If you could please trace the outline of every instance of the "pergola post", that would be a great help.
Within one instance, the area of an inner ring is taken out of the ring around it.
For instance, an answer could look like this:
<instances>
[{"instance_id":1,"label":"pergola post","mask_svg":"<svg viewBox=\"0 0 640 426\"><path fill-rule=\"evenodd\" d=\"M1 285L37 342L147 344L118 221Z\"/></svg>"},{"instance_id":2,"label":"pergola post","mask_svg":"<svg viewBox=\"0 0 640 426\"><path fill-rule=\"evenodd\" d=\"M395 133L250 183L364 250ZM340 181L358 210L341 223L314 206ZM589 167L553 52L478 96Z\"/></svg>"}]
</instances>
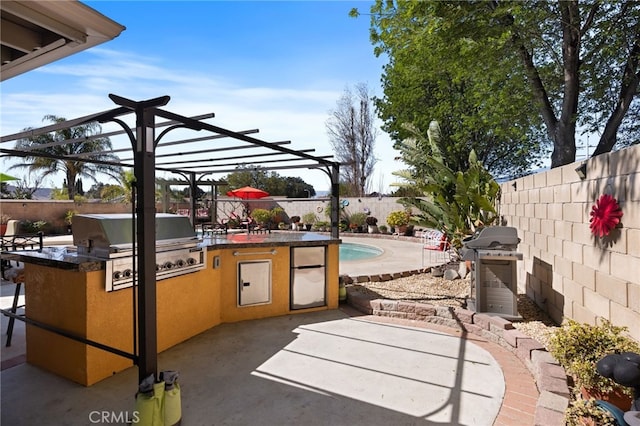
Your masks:
<instances>
[{"instance_id":1,"label":"pergola post","mask_svg":"<svg viewBox=\"0 0 640 426\"><path fill-rule=\"evenodd\" d=\"M332 238L339 238L339 171L339 167L338 163L334 163L331 168L331 210L330 215L331 219L331 234Z\"/></svg>"}]
</instances>

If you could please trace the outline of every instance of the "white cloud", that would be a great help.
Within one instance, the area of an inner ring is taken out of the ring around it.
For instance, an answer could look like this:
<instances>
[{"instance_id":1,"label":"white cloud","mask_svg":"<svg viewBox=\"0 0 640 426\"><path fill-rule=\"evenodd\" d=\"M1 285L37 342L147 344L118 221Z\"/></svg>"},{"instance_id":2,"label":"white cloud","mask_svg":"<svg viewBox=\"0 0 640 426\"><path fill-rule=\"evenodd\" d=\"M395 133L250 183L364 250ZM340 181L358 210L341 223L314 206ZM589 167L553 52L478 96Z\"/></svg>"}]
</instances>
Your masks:
<instances>
[{"instance_id":1,"label":"white cloud","mask_svg":"<svg viewBox=\"0 0 640 426\"><path fill-rule=\"evenodd\" d=\"M48 124L41 121L44 115L52 114L70 119L114 108L114 104L107 96L110 92L136 101L167 95L173 99L164 109L187 116L213 112L217 117L207 122L232 130L261 129L255 137L268 141L292 140L291 149L316 148L314 155L327 155L332 153L326 133L325 123L344 88L335 86L319 87L316 80L314 87L271 87L263 82L253 87L235 82L223 77L194 70L173 69L166 67L156 58L95 47L81 64L65 61L42 68L23 78L26 80L46 77L52 84L33 90L10 90L2 94L2 136L18 132L27 127L38 127ZM381 134L377 142L378 174L371 180L375 191L391 184L390 172L399 168L393 161L394 154L387 135ZM299 170L277 172L286 176L300 176L318 190L326 190L330 183L324 172ZM125 137L111 138L116 147L126 147L130 144ZM120 128L104 124L103 131ZM176 133L167 141L181 135ZM128 122L133 126L132 117ZM192 134L184 137L197 137Z\"/></svg>"}]
</instances>

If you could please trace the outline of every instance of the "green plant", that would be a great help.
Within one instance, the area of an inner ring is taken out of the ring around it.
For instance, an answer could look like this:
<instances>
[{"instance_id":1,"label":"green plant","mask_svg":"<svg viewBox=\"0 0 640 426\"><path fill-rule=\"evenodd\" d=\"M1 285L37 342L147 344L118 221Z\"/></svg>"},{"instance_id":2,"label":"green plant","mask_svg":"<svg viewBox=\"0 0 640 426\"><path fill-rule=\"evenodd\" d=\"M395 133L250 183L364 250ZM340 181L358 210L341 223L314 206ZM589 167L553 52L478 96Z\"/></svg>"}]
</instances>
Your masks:
<instances>
[{"instance_id":1,"label":"green plant","mask_svg":"<svg viewBox=\"0 0 640 426\"><path fill-rule=\"evenodd\" d=\"M69 210L65 213L64 220L67 225L72 225L73 216L74 216L79 213L75 210Z\"/></svg>"},{"instance_id":2,"label":"green plant","mask_svg":"<svg viewBox=\"0 0 640 426\"><path fill-rule=\"evenodd\" d=\"M567 319L562 326L553 331L549 339L549 351L574 379L577 386L603 394L618 391L631 396L632 389L628 387L622 387L612 380L604 377L597 373L595 364L607 354L626 352L639 352L640 348L637 342L622 333L627 332L627 327L615 326L606 319L601 319L601 325L592 325L581 323L571 319Z\"/></svg>"},{"instance_id":3,"label":"green plant","mask_svg":"<svg viewBox=\"0 0 640 426\"><path fill-rule=\"evenodd\" d=\"M408 211L404 210L397 210L389 213L386 219L386 223L390 226L394 227L399 226L407 225L410 219L410 215Z\"/></svg>"},{"instance_id":4,"label":"green plant","mask_svg":"<svg viewBox=\"0 0 640 426\"><path fill-rule=\"evenodd\" d=\"M47 222L42 220L33 222L34 221L26 220L20 223L20 227L27 233L36 233L42 231L43 229L47 224Z\"/></svg>"},{"instance_id":5,"label":"green plant","mask_svg":"<svg viewBox=\"0 0 640 426\"><path fill-rule=\"evenodd\" d=\"M329 222L325 221L317 221L313 226L313 230L319 231L323 232L327 230L330 226Z\"/></svg>"},{"instance_id":6,"label":"green plant","mask_svg":"<svg viewBox=\"0 0 640 426\"><path fill-rule=\"evenodd\" d=\"M500 195L500 186L485 168L473 149L469 151L466 169L455 167L447 162L442 142L443 138L438 123L434 121L430 124L426 139L415 126L408 125L404 128L413 136L404 140L399 148L405 158L419 159L414 168L393 173L405 180L408 186L418 189L423 196L403 198L398 202L418 212L411 217L414 224L444 231L454 247L460 248L465 237L474 233L477 228L490 225L498 219L495 205ZM424 155L425 148L432 155Z\"/></svg>"},{"instance_id":7,"label":"green plant","mask_svg":"<svg viewBox=\"0 0 640 426\"><path fill-rule=\"evenodd\" d=\"M608 411L598 406L595 399L591 398L592 399L576 399L571 401L568 408L565 411L564 419L567 426L581 426L591 424L601 426L614 426L618 424L613 415Z\"/></svg>"},{"instance_id":8,"label":"green plant","mask_svg":"<svg viewBox=\"0 0 640 426\"><path fill-rule=\"evenodd\" d=\"M349 216L349 223L352 225L359 226L363 226L366 222L367 216L365 213L361 212L357 212L352 214Z\"/></svg>"},{"instance_id":9,"label":"green plant","mask_svg":"<svg viewBox=\"0 0 640 426\"><path fill-rule=\"evenodd\" d=\"M273 216L272 211L260 208L256 208L251 212L251 216L257 223L262 225L268 223L271 219Z\"/></svg>"},{"instance_id":10,"label":"green plant","mask_svg":"<svg viewBox=\"0 0 640 426\"><path fill-rule=\"evenodd\" d=\"M313 224L318 220L316 214L312 212L307 212L309 213L304 214L302 218L303 222L306 224Z\"/></svg>"},{"instance_id":11,"label":"green plant","mask_svg":"<svg viewBox=\"0 0 640 426\"><path fill-rule=\"evenodd\" d=\"M385 234L388 232L388 227L385 225L380 225L378 228L380 233Z\"/></svg>"},{"instance_id":12,"label":"green plant","mask_svg":"<svg viewBox=\"0 0 640 426\"><path fill-rule=\"evenodd\" d=\"M284 215L284 209L280 207L275 207L271 209L272 218L275 223L279 223L283 221Z\"/></svg>"}]
</instances>

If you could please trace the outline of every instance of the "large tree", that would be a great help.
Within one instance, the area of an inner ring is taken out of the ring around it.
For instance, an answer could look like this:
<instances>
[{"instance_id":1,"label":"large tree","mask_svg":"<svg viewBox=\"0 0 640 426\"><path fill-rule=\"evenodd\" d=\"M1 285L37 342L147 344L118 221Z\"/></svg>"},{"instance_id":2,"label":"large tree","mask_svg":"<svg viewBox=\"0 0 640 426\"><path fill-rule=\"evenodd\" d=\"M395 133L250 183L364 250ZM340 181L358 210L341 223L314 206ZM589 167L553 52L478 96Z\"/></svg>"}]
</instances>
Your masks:
<instances>
[{"instance_id":1,"label":"large tree","mask_svg":"<svg viewBox=\"0 0 640 426\"><path fill-rule=\"evenodd\" d=\"M41 178L61 172L65 173L65 183L69 199L73 200L79 186L78 182L82 176L94 182L98 182L98 175L103 174L119 180L121 167L111 164L94 163L90 161L115 162L120 161L116 156L104 152L112 149L111 141L105 137L82 139L87 137L96 135L101 133L101 126L95 122L85 124L63 129L31 138L18 140L15 146L16 150L33 152L33 154L24 157L24 163L14 165L10 168L25 168L32 172L38 173ZM66 119L52 115L46 115L43 120L53 123L63 123ZM80 154L91 154L84 158L90 162L71 158L66 159L65 156L72 156ZM52 143L65 141L77 138L80 141L54 145L47 145ZM46 144L46 147L38 147Z\"/></svg>"},{"instance_id":2,"label":"large tree","mask_svg":"<svg viewBox=\"0 0 640 426\"><path fill-rule=\"evenodd\" d=\"M369 186L376 160L373 153L377 134L374 124L375 119L372 102L372 97L366 84L361 83L356 85L354 94L348 87L337 102L336 109L331 112L331 116L326 123L327 132L337 160L344 163L340 170L342 182L349 187L350 193L345 195L364 196L369 190Z\"/></svg>"},{"instance_id":3,"label":"large tree","mask_svg":"<svg viewBox=\"0 0 640 426\"><path fill-rule=\"evenodd\" d=\"M615 147L639 142L640 106L637 97L640 78L640 3L636 1L604 2L593 0L515 2L511 1L401 1L377 0L372 9L372 41L377 55L385 54L390 58L383 75L384 97L377 102L378 111L394 141L399 142L409 135L401 129L404 122L425 130L432 119L441 123L443 134L450 138L452 154L463 159L472 147L488 169L494 171L506 163L517 161L511 169L520 170L541 154L546 143L552 143L551 166L555 167L575 161L577 132L601 135L594 155L609 151Z\"/></svg>"},{"instance_id":4,"label":"large tree","mask_svg":"<svg viewBox=\"0 0 640 426\"><path fill-rule=\"evenodd\" d=\"M229 174L222 179L229 183L229 188L236 189L245 186L251 186L266 191L272 196L285 196L289 198L300 198L313 197L316 193L312 185L307 183L302 179L298 177L283 177L273 171L270 172L264 168L248 166L246 167L239 167L237 171Z\"/></svg>"}]
</instances>

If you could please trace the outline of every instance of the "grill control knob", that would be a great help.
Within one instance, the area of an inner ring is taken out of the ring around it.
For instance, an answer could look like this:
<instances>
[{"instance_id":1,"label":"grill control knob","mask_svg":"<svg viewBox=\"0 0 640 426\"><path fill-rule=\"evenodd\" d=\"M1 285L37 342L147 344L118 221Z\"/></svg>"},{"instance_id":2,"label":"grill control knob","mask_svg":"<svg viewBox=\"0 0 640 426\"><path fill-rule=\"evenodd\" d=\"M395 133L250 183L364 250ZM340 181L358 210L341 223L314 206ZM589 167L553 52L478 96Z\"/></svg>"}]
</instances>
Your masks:
<instances>
[{"instance_id":1,"label":"grill control knob","mask_svg":"<svg viewBox=\"0 0 640 426\"><path fill-rule=\"evenodd\" d=\"M174 263L169 262L165 262L163 266L164 266L165 269L172 269L174 265L172 264Z\"/></svg>"},{"instance_id":2,"label":"grill control knob","mask_svg":"<svg viewBox=\"0 0 640 426\"><path fill-rule=\"evenodd\" d=\"M176 266L179 267L184 267L185 265L185 261L182 259L178 259L180 260L176 261Z\"/></svg>"},{"instance_id":3,"label":"grill control knob","mask_svg":"<svg viewBox=\"0 0 640 426\"><path fill-rule=\"evenodd\" d=\"M197 259L192 258L188 258L187 261L188 265L195 265L197 261L195 260Z\"/></svg>"},{"instance_id":4,"label":"grill control knob","mask_svg":"<svg viewBox=\"0 0 640 426\"><path fill-rule=\"evenodd\" d=\"M159 264L156 264L156 272L160 271L162 268L163 267Z\"/></svg>"},{"instance_id":5,"label":"grill control knob","mask_svg":"<svg viewBox=\"0 0 640 426\"><path fill-rule=\"evenodd\" d=\"M114 280L118 280L122 278L122 275L120 271L115 271L113 274L113 278Z\"/></svg>"},{"instance_id":6,"label":"grill control knob","mask_svg":"<svg viewBox=\"0 0 640 426\"><path fill-rule=\"evenodd\" d=\"M126 278L130 278L132 274L132 273L131 269L125 269L127 270L123 271L122 275Z\"/></svg>"}]
</instances>

